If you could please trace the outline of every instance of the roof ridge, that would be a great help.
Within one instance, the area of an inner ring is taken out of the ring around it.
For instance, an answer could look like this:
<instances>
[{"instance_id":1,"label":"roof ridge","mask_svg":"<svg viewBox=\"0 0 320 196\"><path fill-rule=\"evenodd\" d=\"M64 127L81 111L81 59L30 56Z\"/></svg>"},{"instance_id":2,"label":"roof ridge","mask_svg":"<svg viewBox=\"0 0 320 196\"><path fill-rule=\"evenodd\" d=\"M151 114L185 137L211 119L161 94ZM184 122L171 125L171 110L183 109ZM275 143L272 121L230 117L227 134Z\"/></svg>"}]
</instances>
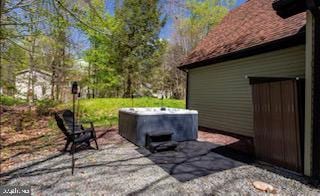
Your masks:
<instances>
[{"instance_id":1,"label":"roof ridge","mask_svg":"<svg viewBox=\"0 0 320 196\"><path fill-rule=\"evenodd\" d=\"M32 71L34 71L48 75L52 76L51 75L53 74L47 71L42 69L37 68ZM21 71L16 72L16 76L17 75L21 74L25 72L29 72L31 68L26 68L28 69L19 70Z\"/></svg>"}]
</instances>

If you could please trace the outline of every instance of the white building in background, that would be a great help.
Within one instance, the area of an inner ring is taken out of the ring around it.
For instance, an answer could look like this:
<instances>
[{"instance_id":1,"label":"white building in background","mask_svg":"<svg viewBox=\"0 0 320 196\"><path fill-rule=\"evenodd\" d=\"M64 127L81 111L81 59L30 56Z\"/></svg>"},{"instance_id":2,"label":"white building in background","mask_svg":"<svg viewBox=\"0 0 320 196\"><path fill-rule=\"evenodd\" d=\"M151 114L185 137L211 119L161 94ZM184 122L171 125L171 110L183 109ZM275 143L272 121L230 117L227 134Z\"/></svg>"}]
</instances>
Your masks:
<instances>
[{"instance_id":1,"label":"white building in background","mask_svg":"<svg viewBox=\"0 0 320 196\"><path fill-rule=\"evenodd\" d=\"M73 65L73 69L76 70L77 70L81 72L86 72L89 66L89 63L83 59L76 59L78 60L74 60Z\"/></svg>"},{"instance_id":2,"label":"white building in background","mask_svg":"<svg viewBox=\"0 0 320 196\"><path fill-rule=\"evenodd\" d=\"M20 98L25 99L27 98L28 90L28 84L30 76L30 74L33 74L35 79L34 84L34 93L35 99L36 99L40 100L45 98L49 98L51 94L51 73L48 72L43 70L34 70L33 73L30 73L30 69L26 69L21 71L16 74L16 79L15 83L16 89L17 90L16 97ZM29 91L30 93L31 91L31 85Z\"/></svg>"}]
</instances>

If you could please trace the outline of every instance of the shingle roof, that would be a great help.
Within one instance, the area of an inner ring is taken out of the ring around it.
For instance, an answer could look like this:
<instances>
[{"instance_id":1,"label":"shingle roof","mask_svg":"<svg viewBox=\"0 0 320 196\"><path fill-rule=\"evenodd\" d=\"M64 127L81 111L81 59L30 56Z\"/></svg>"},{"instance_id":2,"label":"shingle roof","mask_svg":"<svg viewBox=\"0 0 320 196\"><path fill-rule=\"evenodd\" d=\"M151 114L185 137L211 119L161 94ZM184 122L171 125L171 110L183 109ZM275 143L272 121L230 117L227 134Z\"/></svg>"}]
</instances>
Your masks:
<instances>
[{"instance_id":1,"label":"shingle roof","mask_svg":"<svg viewBox=\"0 0 320 196\"><path fill-rule=\"evenodd\" d=\"M237 8L229 12L229 13L218 26L214 27L209 33L186 58L183 59L181 66L184 66L214 58L227 54L260 45L277 40L295 35L301 32L306 23L306 14L302 13L286 19L281 18L272 8L272 4L274 0L249 0Z\"/></svg>"}]
</instances>

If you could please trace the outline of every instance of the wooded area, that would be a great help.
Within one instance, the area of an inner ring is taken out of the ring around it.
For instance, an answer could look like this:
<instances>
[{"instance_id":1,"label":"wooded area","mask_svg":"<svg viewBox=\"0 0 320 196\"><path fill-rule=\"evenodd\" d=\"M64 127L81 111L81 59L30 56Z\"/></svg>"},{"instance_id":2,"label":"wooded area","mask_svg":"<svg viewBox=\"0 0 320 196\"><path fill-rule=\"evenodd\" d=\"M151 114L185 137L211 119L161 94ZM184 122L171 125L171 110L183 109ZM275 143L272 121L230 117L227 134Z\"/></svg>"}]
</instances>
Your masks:
<instances>
[{"instance_id":1,"label":"wooded area","mask_svg":"<svg viewBox=\"0 0 320 196\"><path fill-rule=\"evenodd\" d=\"M111 1L95 0L1 0L1 24L0 38L1 44L1 94L12 96L19 94L19 90L15 84L16 75L19 71L28 70L27 89L26 99L30 102L36 100L34 86L37 79L34 73L38 70L43 70L51 74L50 85L50 95L47 99L65 101L65 93L69 93L70 82L75 80L80 81L82 95L88 98L101 97L161 96L182 99L185 95L185 74L176 68L179 64L179 60L194 48L196 44L208 33L209 29L218 24L227 13L235 4L235 0L188 0L184 1L176 0L115 0ZM166 25L170 26L169 38L161 38L160 34Z\"/></svg>"}]
</instances>

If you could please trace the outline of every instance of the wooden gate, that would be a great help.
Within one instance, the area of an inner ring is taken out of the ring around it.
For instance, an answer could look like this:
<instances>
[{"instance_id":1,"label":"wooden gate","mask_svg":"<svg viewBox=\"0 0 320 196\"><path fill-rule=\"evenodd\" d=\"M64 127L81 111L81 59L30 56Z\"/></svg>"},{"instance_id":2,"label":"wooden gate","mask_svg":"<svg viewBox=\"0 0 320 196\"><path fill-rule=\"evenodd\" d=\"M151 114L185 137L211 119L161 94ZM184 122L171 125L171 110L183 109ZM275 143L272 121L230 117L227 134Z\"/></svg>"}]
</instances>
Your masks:
<instances>
[{"instance_id":1,"label":"wooden gate","mask_svg":"<svg viewBox=\"0 0 320 196\"><path fill-rule=\"evenodd\" d=\"M276 165L292 170L300 172L302 171L302 149L301 149L303 142L303 122L304 102L301 98L304 93L304 88L300 81L296 80L279 80L271 81L264 80L257 83L251 81L252 88L254 115L254 131L255 151L257 158Z\"/></svg>"}]
</instances>

